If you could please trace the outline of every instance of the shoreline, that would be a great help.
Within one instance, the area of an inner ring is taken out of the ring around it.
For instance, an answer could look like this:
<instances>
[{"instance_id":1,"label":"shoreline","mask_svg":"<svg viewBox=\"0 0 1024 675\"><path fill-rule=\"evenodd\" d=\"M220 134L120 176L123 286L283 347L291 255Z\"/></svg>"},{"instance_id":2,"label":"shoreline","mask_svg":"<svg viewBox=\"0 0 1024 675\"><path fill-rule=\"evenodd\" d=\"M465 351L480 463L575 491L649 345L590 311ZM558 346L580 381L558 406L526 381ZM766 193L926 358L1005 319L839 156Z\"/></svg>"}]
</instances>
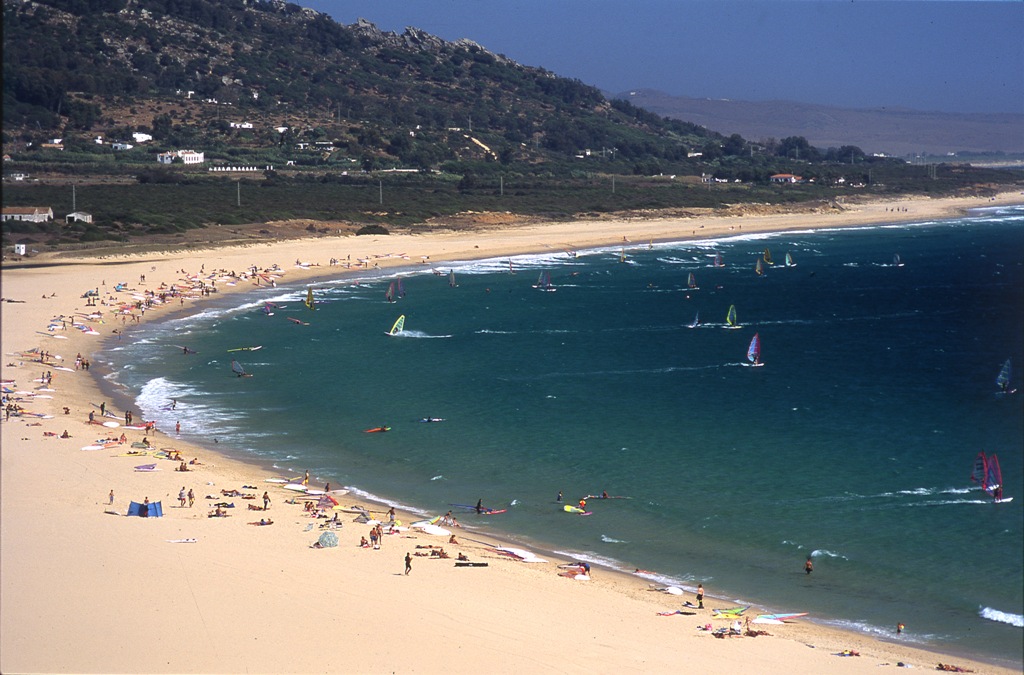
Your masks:
<instances>
[{"instance_id":1,"label":"shoreline","mask_svg":"<svg viewBox=\"0 0 1024 675\"><path fill-rule=\"evenodd\" d=\"M3 427L2 667L3 672L236 672L247 670L270 672L425 670L510 672L525 667L555 673L615 667L659 671L677 667L680 647L696 667L738 666L762 672L792 672L795 662L813 672L858 672L865 666L902 661L921 668L951 659L978 672L1019 672L1014 668L950 655L948 651L805 623L768 627L775 640L714 640L690 626L709 619L710 611L687 619L655 616L685 599L650 591L644 578L599 569L588 584L559 578L556 563L530 565L503 557L468 538L494 539L485 530L457 531L459 547L428 535L388 535L381 551L365 551L356 545L366 527L344 523L336 551L306 551L319 531L305 531L301 509L281 504L288 493L271 489L272 509L264 515L243 510L230 519L205 519L205 494L249 484L265 490L260 462L238 459L160 432L157 447L172 446L207 463L193 473L168 474L175 464L162 460L161 472L130 472L137 459L78 450L98 429L82 422L94 397L104 395L98 375L56 373L52 399L36 399L25 408L54 415L30 428L13 416ZM421 255L435 262L619 245L623 237L643 242L717 237L753 233L951 217L969 207L996 206L992 200L906 200L908 212L888 212L889 202L868 205L855 213L702 218L661 222L564 223L471 233L328 239L339 248L373 250L365 258L385 267L411 267ZM109 333L102 346L74 330L66 341L37 336L51 317L86 304L74 291L101 285L108 273L171 282L169 264L241 271L252 261L322 259L329 255L323 239L253 247L126 256L127 262L81 260L3 269L4 295L26 303L3 304L4 379L17 378L18 390L29 390L41 363L11 367L10 350L62 349L66 361L111 347ZM429 579L430 585L401 583L401 553L417 545L445 545L490 565L488 570L457 570L438 560L414 559L411 579ZM145 496L164 499L165 517L157 521L108 517L101 501L115 487L117 510ZM356 652L329 656L317 650L325 633L367 637ZM302 283L347 272L338 266L312 265L304 271L285 266L284 283ZM197 492L197 507L182 514L174 504L180 477ZM182 633L169 640L144 629L144 616L167 622ZM38 639L57 629L65 638L67 653L49 653ZM118 618L114 634L96 634L89 625L91 615ZM322 618L323 633L294 616L296 597L304 613ZM208 619L225 607L244 609L225 626ZM240 522L272 515L276 527L253 529ZM160 312L161 317L202 308L201 301ZM587 615L585 630L566 631L564 622ZM403 641L401 647L370 637L391 631ZM846 648L862 652L861 660L832 657ZM1002 195L1002 205L1021 203L1021 194ZM196 538L196 544L169 544L165 538ZM73 440L39 435L67 429ZM50 513L39 510L41 496L56 508ZM406 256L384 252L405 245ZM132 431L128 440L140 441L143 431ZM74 409L70 417L59 413L64 404ZM59 291L57 298L29 299ZM344 495L341 504L363 501ZM128 616L141 625L123 626Z\"/></svg>"}]
</instances>

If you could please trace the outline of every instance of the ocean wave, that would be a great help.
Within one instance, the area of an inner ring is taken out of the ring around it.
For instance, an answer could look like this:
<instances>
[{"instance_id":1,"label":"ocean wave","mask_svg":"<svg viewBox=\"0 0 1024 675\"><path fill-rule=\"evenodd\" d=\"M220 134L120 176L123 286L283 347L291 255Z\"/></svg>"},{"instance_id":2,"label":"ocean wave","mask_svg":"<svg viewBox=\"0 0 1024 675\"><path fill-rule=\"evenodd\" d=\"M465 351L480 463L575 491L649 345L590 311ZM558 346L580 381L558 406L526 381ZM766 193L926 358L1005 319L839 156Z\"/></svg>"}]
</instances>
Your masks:
<instances>
[{"instance_id":1,"label":"ocean wave","mask_svg":"<svg viewBox=\"0 0 1024 675\"><path fill-rule=\"evenodd\" d=\"M601 541L608 543L616 543L621 544L628 543L626 540L616 539L607 535L602 534L600 537Z\"/></svg>"},{"instance_id":2,"label":"ocean wave","mask_svg":"<svg viewBox=\"0 0 1024 675\"><path fill-rule=\"evenodd\" d=\"M825 549L815 549L811 551L810 555L812 558L827 557L835 558L845 560L850 560L847 556L836 552Z\"/></svg>"},{"instance_id":3,"label":"ocean wave","mask_svg":"<svg viewBox=\"0 0 1024 675\"><path fill-rule=\"evenodd\" d=\"M1006 623L1019 628L1024 627L1024 616L1018 614L1014 614L997 610L987 607L980 607L979 614L982 618L1001 623Z\"/></svg>"}]
</instances>

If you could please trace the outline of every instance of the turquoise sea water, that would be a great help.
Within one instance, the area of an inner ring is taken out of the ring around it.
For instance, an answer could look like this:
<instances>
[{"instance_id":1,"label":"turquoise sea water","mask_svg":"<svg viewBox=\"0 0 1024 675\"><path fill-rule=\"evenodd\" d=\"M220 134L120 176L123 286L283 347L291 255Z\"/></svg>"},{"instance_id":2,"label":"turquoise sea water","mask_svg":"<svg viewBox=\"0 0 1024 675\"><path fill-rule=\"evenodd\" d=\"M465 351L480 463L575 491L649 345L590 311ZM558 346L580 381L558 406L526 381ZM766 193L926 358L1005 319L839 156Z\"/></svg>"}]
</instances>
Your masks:
<instances>
[{"instance_id":1,"label":"turquoise sea water","mask_svg":"<svg viewBox=\"0 0 1024 675\"><path fill-rule=\"evenodd\" d=\"M891 637L898 621L908 626L902 640L1022 664L1024 512L1024 393L997 398L994 378L1005 359L1024 369L1024 208L982 211L968 219L637 246L600 250L521 257L508 258L453 264L457 283L420 267L401 273L408 296L391 305L384 298L393 273L330 279L314 284L317 310L303 308L306 287L280 287L211 300L196 315L151 323L109 352L111 387L132 398L137 414L169 431L180 419L183 435L274 467L268 475L302 473L431 515L478 500L508 512L491 518L463 512L459 520L529 546L623 570L653 570L654 580L766 606L774 612L803 611L826 623ZM999 453L1010 503L997 505L968 481L977 451ZM590 517L567 515L554 500L561 490L568 502L603 491L629 499L589 500ZM763 368L745 367L747 346L755 332L761 336ZM776 262L759 278L753 268L767 246ZM400 313L407 316L406 332L395 338L384 334ZM550 271L555 293L533 289L540 271ZM729 304L736 304L741 329L723 329ZM234 356L253 377L235 378L230 366ZM260 351L228 353L229 348L262 344ZM381 424L393 427L386 435L363 432ZM816 564L812 576L802 572L808 554ZM714 252L722 252L726 267L712 267ZM700 289L687 290L687 273L693 272ZM264 300L284 305L267 317ZM784 267L786 251L798 265ZM199 352L186 357L177 344Z\"/></svg>"}]
</instances>

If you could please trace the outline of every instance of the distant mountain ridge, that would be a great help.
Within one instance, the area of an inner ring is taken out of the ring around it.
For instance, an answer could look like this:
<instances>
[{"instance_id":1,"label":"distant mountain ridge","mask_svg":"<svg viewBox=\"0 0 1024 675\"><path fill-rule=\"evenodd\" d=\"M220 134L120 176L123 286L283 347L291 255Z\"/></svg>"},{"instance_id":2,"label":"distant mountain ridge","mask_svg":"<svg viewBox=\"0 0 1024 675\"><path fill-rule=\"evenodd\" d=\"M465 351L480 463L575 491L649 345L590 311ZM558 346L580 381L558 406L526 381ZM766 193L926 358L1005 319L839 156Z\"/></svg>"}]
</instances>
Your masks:
<instances>
[{"instance_id":1,"label":"distant mountain ridge","mask_svg":"<svg viewBox=\"0 0 1024 675\"><path fill-rule=\"evenodd\" d=\"M661 116L688 121L724 135L737 133L754 142L760 139L802 136L813 146L822 148L855 145L870 153L884 153L901 156L922 153L942 155L951 152L987 153L991 152L1024 153L1024 115L1016 114L947 113L900 109L851 109L788 101L750 101L719 99L705 99L675 96L653 89L637 89L613 95Z\"/></svg>"}]
</instances>

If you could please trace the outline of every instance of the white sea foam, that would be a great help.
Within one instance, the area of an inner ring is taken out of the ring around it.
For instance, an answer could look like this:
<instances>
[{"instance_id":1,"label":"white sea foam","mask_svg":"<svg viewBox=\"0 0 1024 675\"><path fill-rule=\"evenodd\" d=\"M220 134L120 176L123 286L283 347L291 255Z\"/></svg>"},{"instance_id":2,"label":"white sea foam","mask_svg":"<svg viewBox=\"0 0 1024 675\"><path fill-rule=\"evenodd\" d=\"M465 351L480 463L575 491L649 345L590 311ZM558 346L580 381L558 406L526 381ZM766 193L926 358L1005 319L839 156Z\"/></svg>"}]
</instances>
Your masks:
<instances>
[{"instance_id":1,"label":"white sea foam","mask_svg":"<svg viewBox=\"0 0 1024 675\"><path fill-rule=\"evenodd\" d=\"M989 620L1002 623L1006 623L1019 628L1024 627L1024 616L1020 615L1001 611L987 607L982 607L979 611L979 616Z\"/></svg>"},{"instance_id":2,"label":"white sea foam","mask_svg":"<svg viewBox=\"0 0 1024 675\"><path fill-rule=\"evenodd\" d=\"M608 543L618 543L620 544L629 543L625 540L617 539L603 534L600 537L601 541Z\"/></svg>"}]
</instances>

